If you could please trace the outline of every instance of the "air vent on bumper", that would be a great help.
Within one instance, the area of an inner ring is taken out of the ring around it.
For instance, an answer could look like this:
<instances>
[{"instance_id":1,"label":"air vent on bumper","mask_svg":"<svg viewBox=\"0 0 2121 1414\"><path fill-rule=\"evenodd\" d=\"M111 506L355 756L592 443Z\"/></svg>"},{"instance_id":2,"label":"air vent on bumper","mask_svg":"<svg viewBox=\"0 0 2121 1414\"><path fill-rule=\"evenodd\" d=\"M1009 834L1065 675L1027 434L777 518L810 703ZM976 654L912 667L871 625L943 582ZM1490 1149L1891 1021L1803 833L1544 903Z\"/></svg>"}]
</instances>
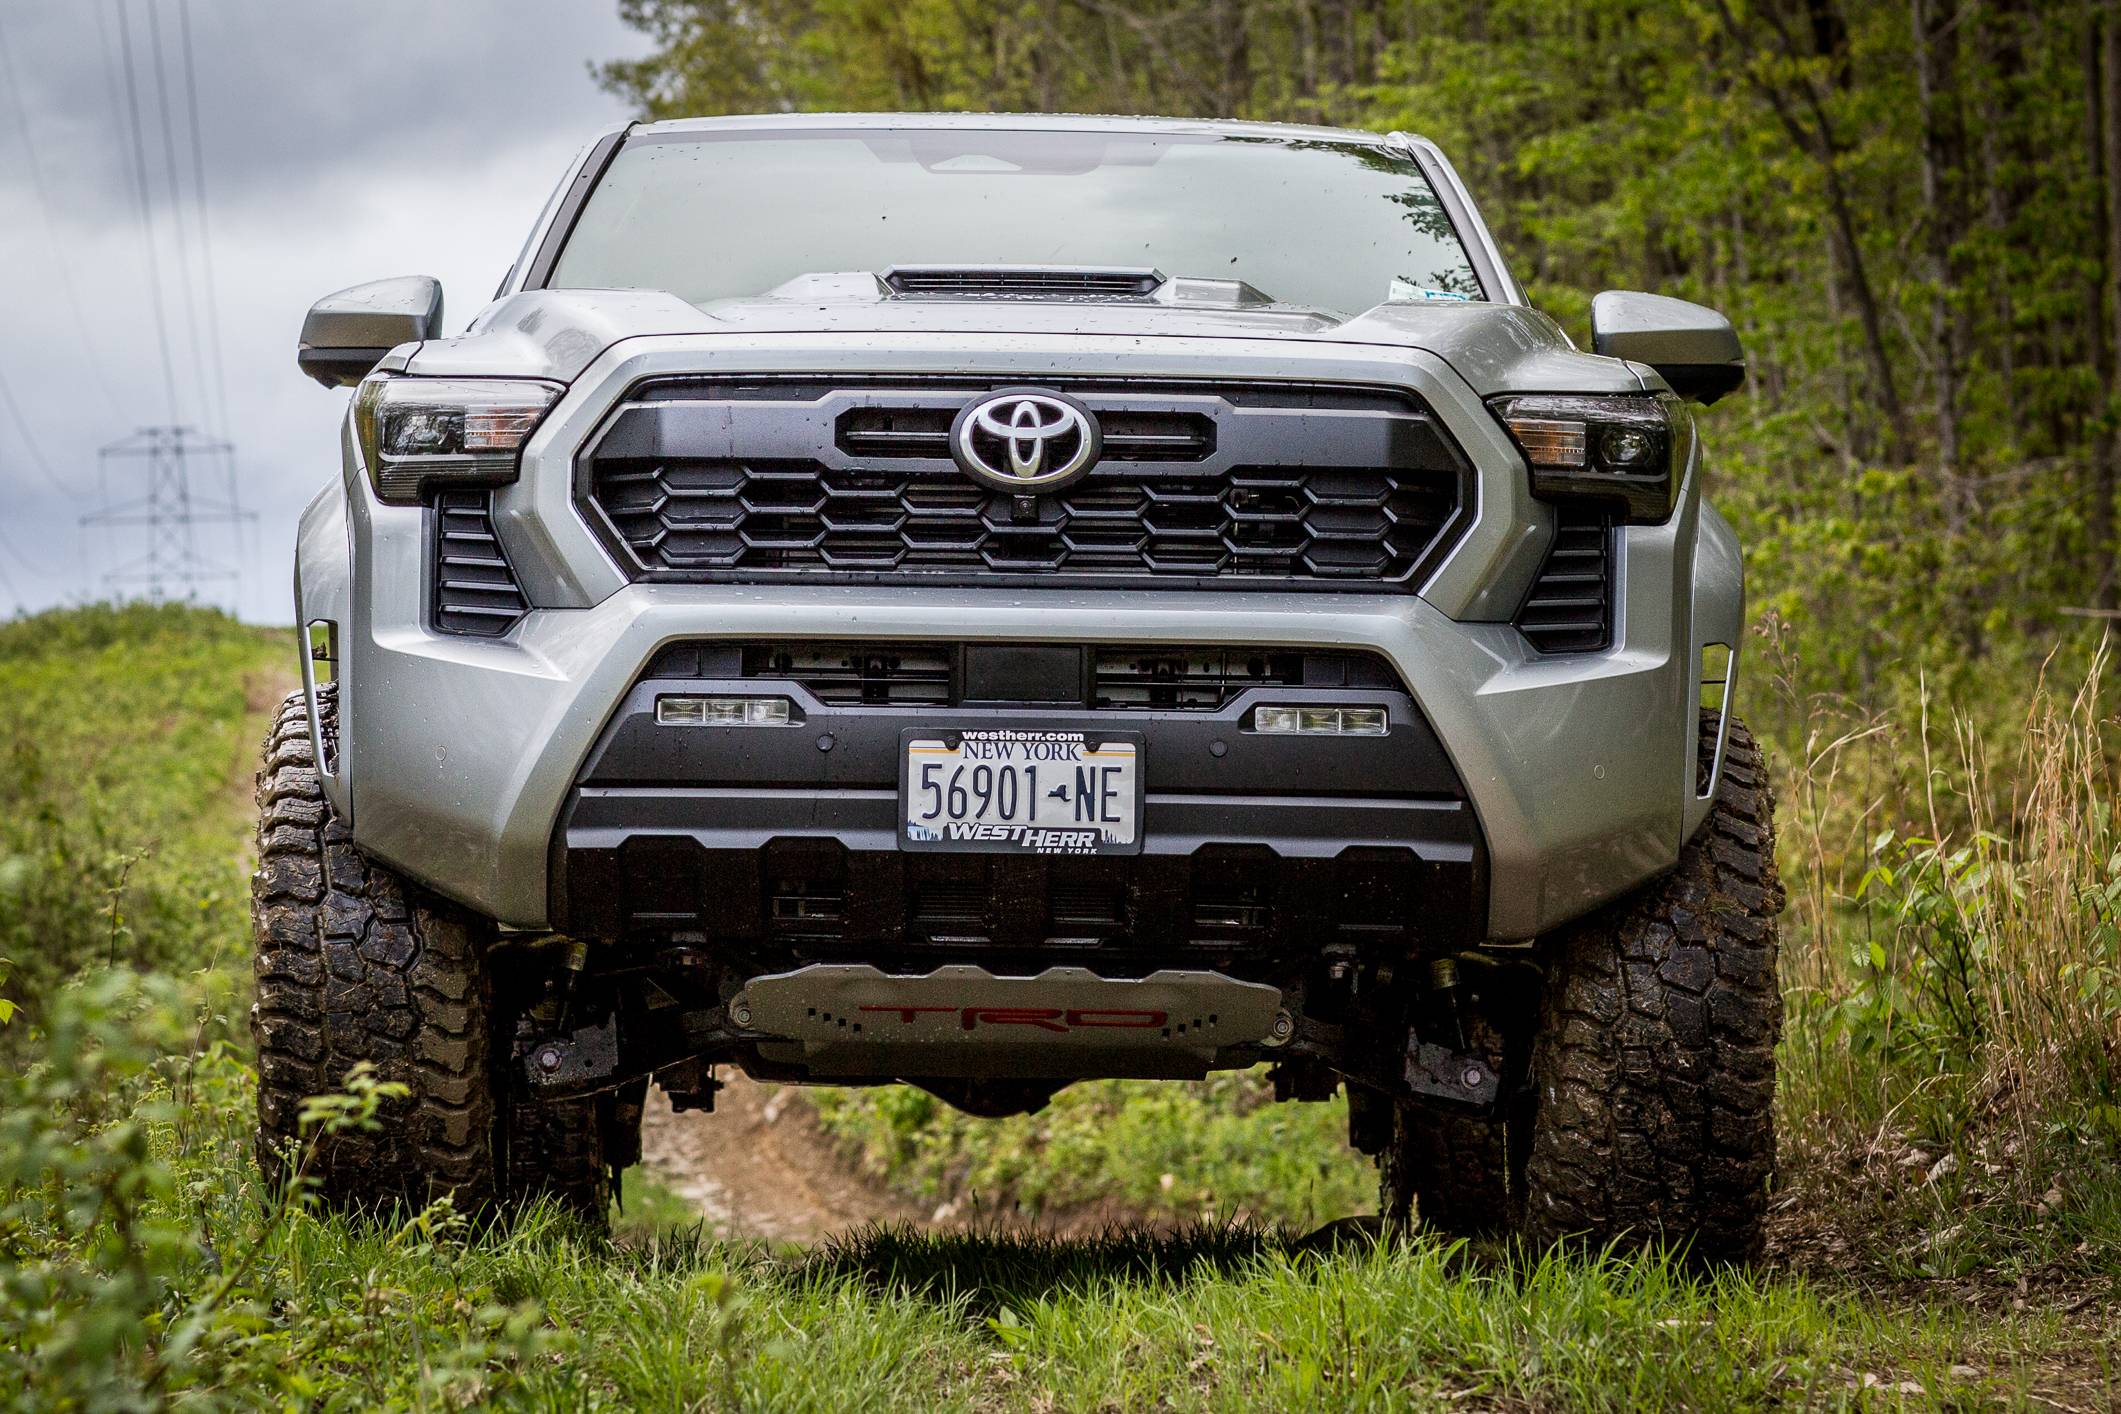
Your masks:
<instances>
[{"instance_id":1,"label":"air vent on bumper","mask_svg":"<svg viewBox=\"0 0 2121 1414\"><path fill-rule=\"evenodd\" d=\"M529 607L492 525L489 492L475 489L441 491L434 502L432 582L433 625L439 632L478 636L497 636L507 633L525 614Z\"/></svg>"},{"instance_id":2,"label":"air vent on bumper","mask_svg":"<svg viewBox=\"0 0 2121 1414\"><path fill-rule=\"evenodd\" d=\"M1597 651L1608 646L1611 639L1612 562L1610 522L1602 515L1572 506L1558 506L1556 535L1543 565L1514 623L1538 651L1552 654Z\"/></svg>"}]
</instances>

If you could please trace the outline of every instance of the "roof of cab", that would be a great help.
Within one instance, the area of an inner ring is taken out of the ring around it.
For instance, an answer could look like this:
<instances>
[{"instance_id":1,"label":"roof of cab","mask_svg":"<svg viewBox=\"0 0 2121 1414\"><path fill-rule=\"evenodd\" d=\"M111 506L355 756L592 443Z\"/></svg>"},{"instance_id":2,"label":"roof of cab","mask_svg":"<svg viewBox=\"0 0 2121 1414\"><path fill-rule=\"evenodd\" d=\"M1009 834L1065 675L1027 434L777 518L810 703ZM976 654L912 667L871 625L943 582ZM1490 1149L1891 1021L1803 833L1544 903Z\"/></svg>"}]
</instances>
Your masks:
<instances>
[{"instance_id":1,"label":"roof of cab","mask_svg":"<svg viewBox=\"0 0 2121 1414\"><path fill-rule=\"evenodd\" d=\"M1378 146L1418 139L1345 128L1258 121L1188 119L1147 116L991 113L800 113L675 119L632 125L636 133L704 133L753 130L962 129L1096 131L1132 130L1179 135L1233 135Z\"/></svg>"}]
</instances>

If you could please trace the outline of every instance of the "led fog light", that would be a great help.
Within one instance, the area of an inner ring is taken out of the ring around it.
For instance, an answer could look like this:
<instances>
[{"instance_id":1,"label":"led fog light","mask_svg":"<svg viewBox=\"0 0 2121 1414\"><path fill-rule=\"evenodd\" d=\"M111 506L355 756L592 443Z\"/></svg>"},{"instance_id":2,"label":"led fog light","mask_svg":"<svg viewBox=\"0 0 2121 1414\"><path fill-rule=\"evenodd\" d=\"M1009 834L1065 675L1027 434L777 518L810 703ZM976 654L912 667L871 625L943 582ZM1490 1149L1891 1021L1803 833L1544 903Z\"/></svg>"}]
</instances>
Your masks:
<instances>
[{"instance_id":1,"label":"led fog light","mask_svg":"<svg viewBox=\"0 0 2121 1414\"><path fill-rule=\"evenodd\" d=\"M1348 735L1384 735L1387 730L1387 711L1381 707L1277 706L1256 707L1253 716L1253 728L1259 732Z\"/></svg>"},{"instance_id":2,"label":"led fog light","mask_svg":"<svg viewBox=\"0 0 2121 1414\"><path fill-rule=\"evenodd\" d=\"M753 698L686 696L662 696L657 699L656 714L658 724L677 726L785 726L793 722L792 705L787 698Z\"/></svg>"}]
</instances>

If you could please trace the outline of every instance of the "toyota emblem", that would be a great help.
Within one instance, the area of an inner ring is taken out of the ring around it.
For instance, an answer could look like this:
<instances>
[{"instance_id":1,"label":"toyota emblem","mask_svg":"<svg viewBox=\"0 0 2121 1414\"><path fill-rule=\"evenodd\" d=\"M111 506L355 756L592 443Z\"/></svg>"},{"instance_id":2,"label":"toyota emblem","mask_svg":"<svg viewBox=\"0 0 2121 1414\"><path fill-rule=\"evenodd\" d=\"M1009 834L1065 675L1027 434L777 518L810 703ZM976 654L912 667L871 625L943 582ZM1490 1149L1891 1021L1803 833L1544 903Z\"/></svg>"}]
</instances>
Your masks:
<instances>
[{"instance_id":1,"label":"toyota emblem","mask_svg":"<svg viewBox=\"0 0 2121 1414\"><path fill-rule=\"evenodd\" d=\"M984 485L1015 495L1057 490L1084 476L1097 459L1101 437L1095 415L1078 401L1060 393L1036 388L1003 389L969 404L955 417L949 442L954 460L966 474Z\"/></svg>"}]
</instances>

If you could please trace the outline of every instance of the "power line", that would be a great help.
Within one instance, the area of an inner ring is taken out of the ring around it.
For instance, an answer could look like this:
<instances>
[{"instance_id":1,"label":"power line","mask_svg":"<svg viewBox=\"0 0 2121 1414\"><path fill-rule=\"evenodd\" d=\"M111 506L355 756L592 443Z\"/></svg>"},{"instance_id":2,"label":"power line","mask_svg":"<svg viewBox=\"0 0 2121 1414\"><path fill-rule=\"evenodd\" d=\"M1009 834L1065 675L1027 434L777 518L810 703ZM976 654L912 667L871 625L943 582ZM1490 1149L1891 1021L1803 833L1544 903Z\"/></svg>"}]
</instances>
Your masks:
<instances>
[{"instance_id":1,"label":"power line","mask_svg":"<svg viewBox=\"0 0 2121 1414\"><path fill-rule=\"evenodd\" d=\"M134 171L136 204L145 248L157 339L172 423L179 420L179 401L164 304L159 258L156 249L150 207L150 193L139 110L138 91L126 0L114 0L118 21Z\"/></svg>"},{"instance_id":2,"label":"power line","mask_svg":"<svg viewBox=\"0 0 2121 1414\"><path fill-rule=\"evenodd\" d=\"M206 290L216 414L224 436L233 432L228 412L218 289L206 190L206 171L198 104L189 0L179 0L183 68L189 123L193 169L193 190L202 249L202 262Z\"/></svg>"},{"instance_id":3,"label":"power line","mask_svg":"<svg viewBox=\"0 0 2121 1414\"><path fill-rule=\"evenodd\" d=\"M201 341L200 320L193 278L193 266L170 102L170 88L158 5L150 3L147 7L156 101L159 111L166 185L169 195L169 220L174 234L178 260L178 284L194 379L198 382L202 416L212 407L207 381L207 363Z\"/></svg>"},{"instance_id":4,"label":"power line","mask_svg":"<svg viewBox=\"0 0 2121 1414\"><path fill-rule=\"evenodd\" d=\"M140 526L145 529L145 553L103 576L106 584L122 593L127 586L142 586L150 599L158 602L177 589L185 599L195 599L201 583L217 581L240 582L239 570L199 555L195 528L212 522L239 526L256 516L230 504L193 495L190 476L192 460L204 456L231 456L234 448L225 441L203 438L182 426L144 427L131 436L109 444L99 450L99 465L107 473L112 460L137 459L146 461L146 494L80 518L83 528Z\"/></svg>"},{"instance_id":5,"label":"power line","mask_svg":"<svg viewBox=\"0 0 2121 1414\"><path fill-rule=\"evenodd\" d=\"M28 572L41 578L57 578L40 564L32 560L3 535L0 535L0 550L5 550Z\"/></svg>"},{"instance_id":6,"label":"power line","mask_svg":"<svg viewBox=\"0 0 2121 1414\"><path fill-rule=\"evenodd\" d=\"M4 26L0 24L0 87L7 91L24 146L43 229L65 301L72 318L72 325L92 375L115 417L121 414L104 362L91 339L75 281L52 222L52 202Z\"/></svg>"},{"instance_id":7,"label":"power line","mask_svg":"<svg viewBox=\"0 0 2121 1414\"><path fill-rule=\"evenodd\" d=\"M18 608L26 607L26 601L5 571L4 567L0 567L0 587L4 587Z\"/></svg>"}]
</instances>

